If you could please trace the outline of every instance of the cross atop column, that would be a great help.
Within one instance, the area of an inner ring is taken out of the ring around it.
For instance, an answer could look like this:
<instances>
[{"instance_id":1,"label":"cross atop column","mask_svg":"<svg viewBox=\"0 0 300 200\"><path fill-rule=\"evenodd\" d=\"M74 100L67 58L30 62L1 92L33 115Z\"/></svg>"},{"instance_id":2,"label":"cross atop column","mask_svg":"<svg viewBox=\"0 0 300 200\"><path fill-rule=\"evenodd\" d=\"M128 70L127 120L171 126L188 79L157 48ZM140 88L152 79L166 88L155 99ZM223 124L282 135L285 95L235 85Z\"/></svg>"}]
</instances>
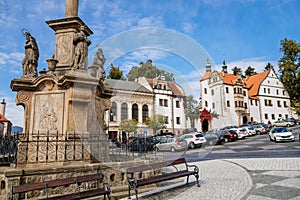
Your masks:
<instances>
[{"instance_id":1,"label":"cross atop column","mask_svg":"<svg viewBox=\"0 0 300 200\"><path fill-rule=\"evenodd\" d=\"M77 17L78 15L78 4L79 0L66 0L66 6L65 15L66 19L68 17Z\"/></svg>"}]
</instances>

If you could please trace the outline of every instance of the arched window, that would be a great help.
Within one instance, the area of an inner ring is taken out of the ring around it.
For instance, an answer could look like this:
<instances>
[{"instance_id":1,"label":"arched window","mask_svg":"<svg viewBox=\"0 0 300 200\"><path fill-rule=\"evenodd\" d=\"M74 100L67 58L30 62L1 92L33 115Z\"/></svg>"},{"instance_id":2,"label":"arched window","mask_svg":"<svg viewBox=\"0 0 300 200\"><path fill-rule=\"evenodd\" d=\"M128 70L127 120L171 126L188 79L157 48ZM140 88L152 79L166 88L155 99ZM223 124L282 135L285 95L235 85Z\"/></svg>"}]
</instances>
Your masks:
<instances>
[{"instance_id":1,"label":"arched window","mask_svg":"<svg viewBox=\"0 0 300 200\"><path fill-rule=\"evenodd\" d=\"M122 103L121 106L121 120L124 120L128 119L128 108L127 103Z\"/></svg>"},{"instance_id":2,"label":"arched window","mask_svg":"<svg viewBox=\"0 0 300 200\"><path fill-rule=\"evenodd\" d=\"M114 102L112 102L112 106L110 112L110 121L114 121L114 116L116 116L117 106L118 105Z\"/></svg>"},{"instance_id":3,"label":"arched window","mask_svg":"<svg viewBox=\"0 0 300 200\"><path fill-rule=\"evenodd\" d=\"M145 123L147 119L148 115L148 106L147 105L143 105L142 110L142 122Z\"/></svg>"},{"instance_id":4,"label":"arched window","mask_svg":"<svg viewBox=\"0 0 300 200\"><path fill-rule=\"evenodd\" d=\"M138 105L137 104L133 104L132 107L132 119L135 119L138 123Z\"/></svg>"}]
</instances>

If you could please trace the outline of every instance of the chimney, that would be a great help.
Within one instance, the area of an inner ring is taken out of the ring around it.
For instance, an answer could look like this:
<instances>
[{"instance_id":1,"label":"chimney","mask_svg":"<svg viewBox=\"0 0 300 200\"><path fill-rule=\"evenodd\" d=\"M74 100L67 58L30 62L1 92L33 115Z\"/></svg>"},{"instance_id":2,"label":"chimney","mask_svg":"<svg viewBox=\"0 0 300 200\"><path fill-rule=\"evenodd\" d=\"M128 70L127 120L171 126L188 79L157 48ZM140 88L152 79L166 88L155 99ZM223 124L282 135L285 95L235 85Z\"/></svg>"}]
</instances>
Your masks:
<instances>
[{"instance_id":1,"label":"chimney","mask_svg":"<svg viewBox=\"0 0 300 200\"><path fill-rule=\"evenodd\" d=\"M5 113L6 103L4 98L2 102L1 101L0 109L0 113L1 115L5 116Z\"/></svg>"}]
</instances>

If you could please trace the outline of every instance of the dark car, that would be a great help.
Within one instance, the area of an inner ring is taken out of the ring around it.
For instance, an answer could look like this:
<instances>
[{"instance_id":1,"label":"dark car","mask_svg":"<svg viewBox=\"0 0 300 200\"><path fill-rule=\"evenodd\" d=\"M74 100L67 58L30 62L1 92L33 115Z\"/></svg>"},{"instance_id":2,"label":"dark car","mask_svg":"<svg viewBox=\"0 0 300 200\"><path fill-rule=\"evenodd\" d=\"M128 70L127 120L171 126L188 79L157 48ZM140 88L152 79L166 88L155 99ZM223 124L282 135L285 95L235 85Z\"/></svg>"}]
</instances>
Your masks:
<instances>
[{"instance_id":1,"label":"dark car","mask_svg":"<svg viewBox=\"0 0 300 200\"><path fill-rule=\"evenodd\" d=\"M238 139L238 135L236 131L234 130L222 130L221 133L221 135L222 133L224 137L224 141L227 142L232 141L236 141Z\"/></svg>"},{"instance_id":2,"label":"dark car","mask_svg":"<svg viewBox=\"0 0 300 200\"><path fill-rule=\"evenodd\" d=\"M205 133L205 137L207 141L207 144L212 145L219 144L223 144L224 141L225 143L224 136L221 132L222 131L207 131L209 132Z\"/></svg>"},{"instance_id":3,"label":"dark car","mask_svg":"<svg viewBox=\"0 0 300 200\"><path fill-rule=\"evenodd\" d=\"M128 144L128 147L129 151L136 152L148 152L153 151L156 143L154 139L150 137L144 138L134 137L136 138L133 138L132 142Z\"/></svg>"}]
</instances>

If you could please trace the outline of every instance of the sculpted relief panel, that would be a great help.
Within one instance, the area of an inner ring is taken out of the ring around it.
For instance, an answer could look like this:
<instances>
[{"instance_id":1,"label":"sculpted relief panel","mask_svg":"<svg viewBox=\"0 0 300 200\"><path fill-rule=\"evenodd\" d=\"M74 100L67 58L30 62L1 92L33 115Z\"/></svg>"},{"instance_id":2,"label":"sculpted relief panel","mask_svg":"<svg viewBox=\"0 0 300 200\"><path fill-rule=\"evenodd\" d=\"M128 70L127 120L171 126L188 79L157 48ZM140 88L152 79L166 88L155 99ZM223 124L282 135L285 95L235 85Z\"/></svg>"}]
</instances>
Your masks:
<instances>
[{"instance_id":1,"label":"sculpted relief panel","mask_svg":"<svg viewBox=\"0 0 300 200\"><path fill-rule=\"evenodd\" d=\"M71 55L72 55L73 51L73 46L70 35L68 34L61 34L57 36L57 46L59 47L61 47L56 49L57 55L56 55L59 61L59 65L69 65L72 63L72 59L73 59Z\"/></svg>"},{"instance_id":2,"label":"sculpted relief panel","mask_svg":"<svg viewBox=\"0 0 300 200\"><path fill-rule=\"evenodd\" d=\"M33 125L34 133L41 131L45 132L50 131L57 131L61 134L63 130L64 108L64 102L65 100L64 93L53 93L51 94L35 94L34 115Z\"/></svg>"}]
</instances>

